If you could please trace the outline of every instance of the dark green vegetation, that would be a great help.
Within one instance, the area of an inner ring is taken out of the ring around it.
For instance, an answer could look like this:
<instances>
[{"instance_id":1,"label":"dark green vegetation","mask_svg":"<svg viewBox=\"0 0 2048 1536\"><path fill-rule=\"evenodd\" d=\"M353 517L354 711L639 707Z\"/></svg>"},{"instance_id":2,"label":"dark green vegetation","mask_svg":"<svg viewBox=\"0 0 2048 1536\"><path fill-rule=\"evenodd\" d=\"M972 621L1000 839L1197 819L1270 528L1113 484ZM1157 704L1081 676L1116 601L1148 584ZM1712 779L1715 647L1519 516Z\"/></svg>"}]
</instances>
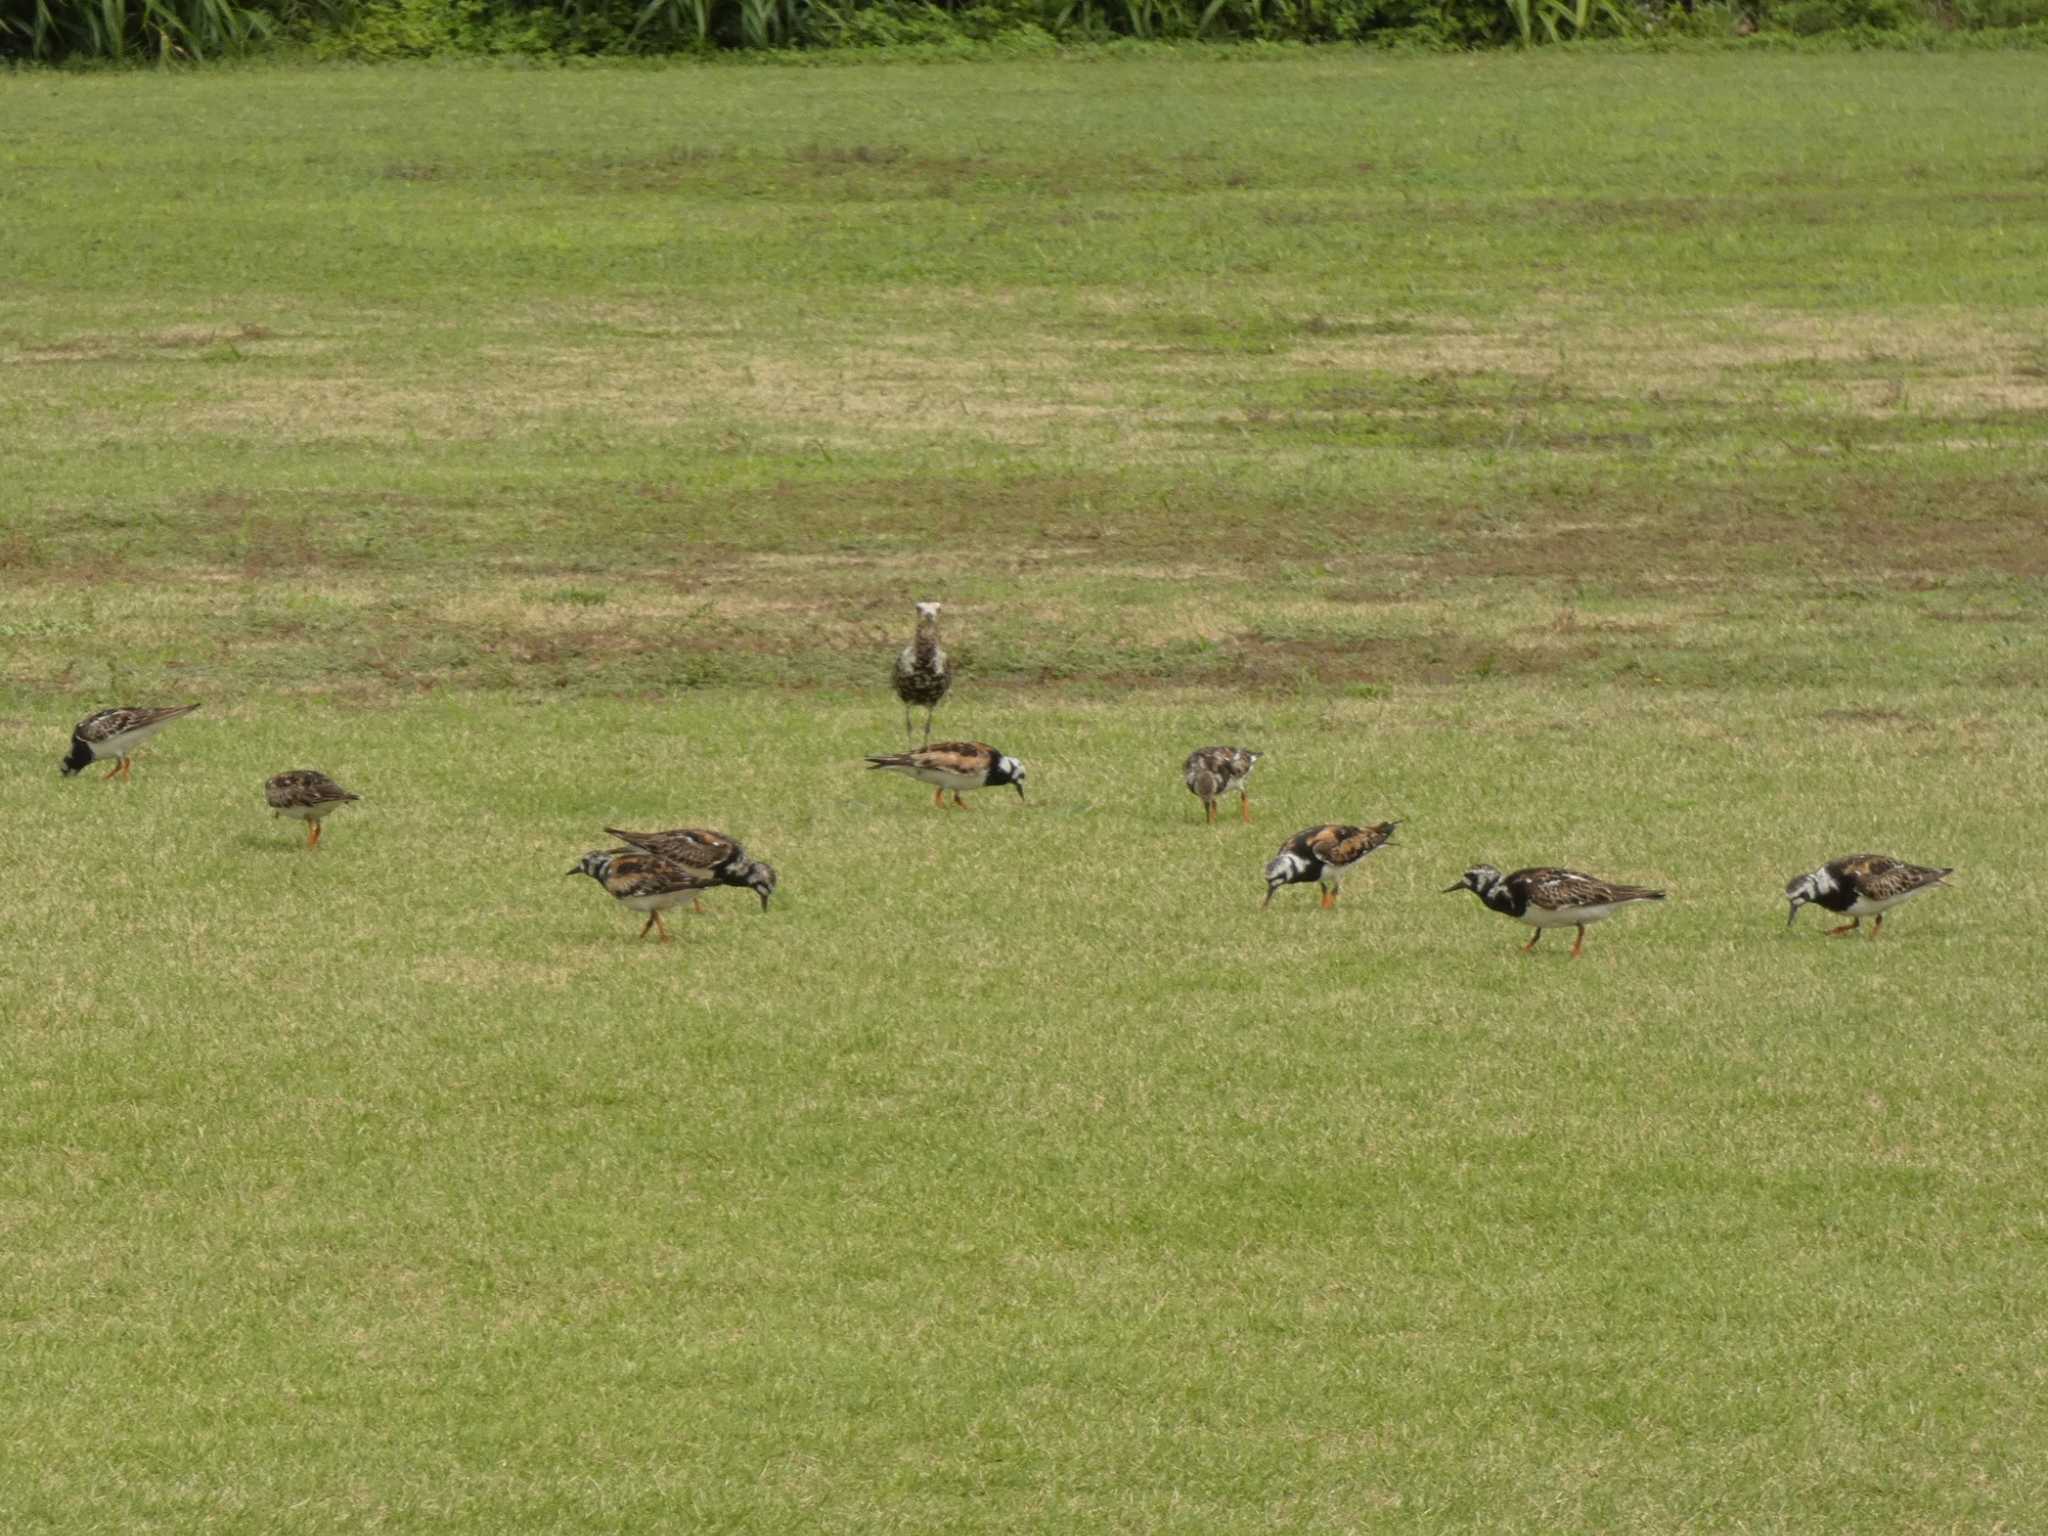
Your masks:
<instances>
[{"instance_id":1,"label":"dark green vegetation","mask_svg":"<svg viewBox=\"0 0 2048 1536\"><path fill-rule=\"evenodd\" d=\"M2048 1497L2039 933L2048 322L2048 104L2026 59L1519 57L1381 62L1324 54L1255 68L1167 62L920 71L280 72L0 80L0 392L0 868L0 1332L8 1453L0 1528L12 1531L2024 1530ZM901 740L885 669L922 596L940 597L965 675L939 721L1025 759L1033 798L948 814L858 761ZM602 824L724 825L782 867L774 912L735 891L662 948L569 868ZM1594 930L1583 962L1438 889L1474 860L1566 862L1673 894ZM1962 868L1866 944L1784 929L1783 880L1863 845ZM1406 817L1332 914L1293 891L1259 914L1259 863L1297 826ZM129 785L57 780L68 724L101 703L207 700L141 755ZM1177 761L1209 739L1262 747L1255 828L1203 828ZM265 775L316 765L360 792L312 853L261 805Z\"/></svg>"},{"instance_id":2,"label":"dark green vegetation","mask_svg":"<svg viewBox=\"0 0 2048 1536\"><path fill-rule=\"evenodd\" d=\"M326 58L387 59L430 56L577 57L688 52L858 50L907 58L1013 57L1194 42L1277 44L1367 43L1383 48L1443 50L1625 38L1657 45L1757 39L1756 48L1821 37L1855 46L1935 48L1960 40L2030 48L2048 34L2048 0L1704 0L1696 5L1660 0L985 0L944 6L919 0L249 0L0 0L0 60L186 60L230 57L265 48L306 50Z\"/></svg>"}]
</instances>

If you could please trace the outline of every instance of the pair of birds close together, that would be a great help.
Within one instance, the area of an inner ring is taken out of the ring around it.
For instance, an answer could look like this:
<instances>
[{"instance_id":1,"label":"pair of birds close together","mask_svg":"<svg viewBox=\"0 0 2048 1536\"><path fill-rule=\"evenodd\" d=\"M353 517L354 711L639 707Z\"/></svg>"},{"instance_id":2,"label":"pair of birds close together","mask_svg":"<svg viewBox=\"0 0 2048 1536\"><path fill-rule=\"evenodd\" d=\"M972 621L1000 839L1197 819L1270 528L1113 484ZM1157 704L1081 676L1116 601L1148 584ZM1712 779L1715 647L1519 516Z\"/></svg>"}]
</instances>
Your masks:
<instances>
[{"instance_id":1,"label":"pair of birds close together","mask_svg":"<svg viewBox=\"0 0 2048 1536\"><path fill-rule=\"evenodd\" d=\"M1532 867L1505 874L1488 864L1469 868L1444 894L1470 890L1488 908L1536 929L1523 951L1533 949L1548 927L1576 927L1572 957L1582 955L1586 928L1629 905L1667 899L1662 890L1605 881L1562 867ZM1865 853L1834 860L1787 883L1788 927L1804 904L1813 904L1851 919L1828 932L1833 936L1853 932L1865 916L1873 917L1873 937L1881 930L1885 911L1943 882L1953 869L1918 866L1883 855ZM1266 906L1285 885L1314 881L1320 886L1322 908L1335 907L1345 875L1391 840L1397 820L1371 825L1327 824L1302 830L1289 840L1266 866ZM1218 800L1235 790L1240 796L1241 817L1250 823L1247 782L1263 753L1218 745L1195 750L1184 763L1184 783L1203 801L1208 822L1215 822Z\"/></svg>"},{"instance_id":2,"label":"pair of birds close together","mask_svg":"<svg viewBox=\"0 0 2048 1536\"><path fill-rule=\"evenodd\" d=\"M64 777L76 775L97 761L112 760L115 765L104 777L132 780L132 760L137 749L165 726L201 707L197 702L183 706L154 708L122 707L98 711L76 724L71 749L59 768ZM274 775L264 783L265 801L278 815L308 823L308 848L319 844L323 819L341 806L361 799L318 770L300 769Z\"/></svg>"}]
</instances>

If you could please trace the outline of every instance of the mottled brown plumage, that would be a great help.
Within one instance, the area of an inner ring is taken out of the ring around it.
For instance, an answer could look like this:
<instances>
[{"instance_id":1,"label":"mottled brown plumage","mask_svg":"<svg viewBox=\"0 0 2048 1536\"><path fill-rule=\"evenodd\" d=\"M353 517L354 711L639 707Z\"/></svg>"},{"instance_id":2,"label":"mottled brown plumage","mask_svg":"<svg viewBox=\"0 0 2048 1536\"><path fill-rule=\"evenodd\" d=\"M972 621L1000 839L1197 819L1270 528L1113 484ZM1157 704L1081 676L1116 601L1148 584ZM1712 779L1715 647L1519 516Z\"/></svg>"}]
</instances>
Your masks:
<instances>
[{"instance_id":1,"label":"mottled brown plumage","mask_svg":"<svg viewBox=\"0 0 2048 1536\"><path fill-rule=\"evenodd\" d=\"M942 805L945 792L951 789L956 806L965 807L962 790L1010 785L1024 798L1025 767L986 743L947 740L900 754L870 755L866 760L870 768L898 772L935 786L934 805Z\"/></svg>"},{"instance_id":2,"label":"mottled brown plumage","mask_svg":"<svg viewBox=\"0 0 2048 1536\"><path fill-rule=\"evenodd\" d=\"M1788 927L1801 906L1810 902L1852 920L1827 932L1834 937L1856 931L1863 916L1873 917L1872 938L1881 932L1885 911L1922 892L1943 885L1954 868L1919 866L1877 853L1861 853L1834 860L1811 872L1794 878L1785 888L1790 907Z\"/></svg>"},{"instance_id":3,"label":"mottled brown plumage","mask_svg":"<svg viewBox=\"0 0 2048 1536\"><path fill-rule=\"evenodd\" d=\"M265 801L277 815L307 821L309 830L307 847L316 847L321 839L323 819L344 804L358 801L360 797L344 788L323 772L308 769L286 771L268 779L264 787Z\"/></svg>"},{"instance_id":4,"label":"mottled brown plumage","mask_svg":"<svg viewBox=\"0 0 2048 1536\"><path fill-rule=\"evenodd\" d=\"M650 928L658 931L661 943L671 938L659 915L662 911L679 904L716 885L715 878L649 852L613 850L588 852L567 875L587 874L597 881L613 898L628 909L648 913L648 920L637 937L644 937Z\"/></svg>"},{"instance_id":5,"label":"mottled brown plumage","mask_svg":"<svg viewBox=\"0 0 2048 1536\"><path fill-rule=\"evenodd\" d=\"M1582 954L1586 926L1606 919L1627 904L1667 899L1663 890L1611 882L1559 867L1528 867L1505 875L1490 865L1472 867L1444 893L1471 890L1486 907L1537 929L1523 951L1533 950L1546 927L1575 926L1577 933L1571 955L1575 958Z\"/></svg>"},{"instance_id":6,"label":"mottled brown plumage","mask_svg":"<svg viewBox=\"0 0 2048 1536\"><path fill-rule=\"evenodd\" d=\"M197 702L183 706L167 707L120 707L97 711L75 725L70 752L59 765L63 776L73 776L95 761L109 758L116 759L116 767L103 777L132 777L132 754L143 742L173 721L201 707Z\"/></svg>"},{"instance_id":7,"label":"mottled brown plumage","mask_svg":"<svg viewBox=\"0 0 2048 1536\"><path fill-rule=\"evenodd\" d=\"M922 707L926 713L924 740L929 745L933 713L953 684L950 662L939 640L940 602L919 602L916 606L919 620L912 640L898 656L892 669L892 686L904 709L907 746L911 737L911 708Z\"/></svg>"},{"instance_id":8,"label":"mottled brown plumage","mask_svg":"<svg viewBox=\"0 0 2048 1536\"><path fill-rule=\"evenodd\" d=\"M1213 823L1216 818L1218 800L1235 789L1240 795L1241 818L1248 824L1251 820L1246 783L1263 753L1231 746L1212 746L1191 752L1184 765L1184 783L1204 804L1207 822Z\"/></svg>"},{"instance_id":9,"label":"mottled brown plumage","mask_svg":"<svg viewBox=\"0 0 2048 1536\"><path fill-rule=\"evenodd\" d=\"M652 832L636 832L607 827L606 832L639 850L653 853L688 868L709 875L717 885L750 888L759 896L764 913L778 884L774 869L763 861L750 858L742 844L727 834L708 828L678 828Z\"/></svg>"},{"instance_id":10,"label":"mottled brown plumage","mask_svg":"<svg viewBox=\"0 0 2048 1536\"><path fill-rule=\"evenodd\" d=\"M1288 840L1264 869L1268 891L1262 905L1269 905L1275 892L1285 885L1315 881L1321 888L1320 906L1327 909L1335 906L1345 876L1371 854L1388 843L1399 821L1389 821L1369 826L1326 824L1305 829Z\"/></svg>"}]
</instances>

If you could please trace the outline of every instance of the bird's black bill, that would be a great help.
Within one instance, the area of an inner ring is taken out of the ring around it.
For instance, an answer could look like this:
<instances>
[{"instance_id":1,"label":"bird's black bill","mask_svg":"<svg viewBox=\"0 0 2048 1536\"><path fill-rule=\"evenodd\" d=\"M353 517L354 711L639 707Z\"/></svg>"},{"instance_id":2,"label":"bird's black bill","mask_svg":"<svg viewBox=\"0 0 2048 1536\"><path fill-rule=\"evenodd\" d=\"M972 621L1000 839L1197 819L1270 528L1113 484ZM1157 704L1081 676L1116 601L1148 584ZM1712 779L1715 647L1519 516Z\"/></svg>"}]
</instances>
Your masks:
<instances>
[{"instance_id":1,"label":"bird's black bill","mask_svg":"<svg viewBox=\"0 0 2048 1536\"><path fill-rule=\"evenodd\" d=\"M1013 788L1015 788L1021 800L1025 800L1024 790L1022 784L1013 782Z\"/></svg>"},{"instance_id":2,"label":"bird's black bill","mask_svg":"<svg viewBox=\"0 0 2048 1536\"><path fill-rule=\"evenodd\" d=\"M1796 917L1801 905L1800 903L1795 902L1790 904L1790 909L1788 915L1788 928L1796 922Z\"/></svg>"},{"instance_id":3,"label":"bird's black bill","mask_svg":"<svg viewBox=\"0 0 2048 1536\"><path fill-rule=\"evenodd\" d=\"M1444 894L1456 893L1466 889L1465 885L1462 881L1444 889L1439 893Z\"/></svg>"}]
</instances>

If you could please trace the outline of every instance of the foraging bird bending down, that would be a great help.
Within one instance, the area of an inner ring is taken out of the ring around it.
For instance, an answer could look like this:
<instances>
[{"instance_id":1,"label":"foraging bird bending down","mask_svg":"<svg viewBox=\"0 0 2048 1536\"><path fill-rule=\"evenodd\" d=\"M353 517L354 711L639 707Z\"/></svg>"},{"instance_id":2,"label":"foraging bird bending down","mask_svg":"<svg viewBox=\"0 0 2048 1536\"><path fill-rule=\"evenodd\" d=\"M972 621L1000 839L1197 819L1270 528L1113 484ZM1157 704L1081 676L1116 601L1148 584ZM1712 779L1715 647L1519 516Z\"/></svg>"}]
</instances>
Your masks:
<instances>
[{"instance_id":1,"label":"foraging bird bending down","mask_svg":"<svg viewBox=\"0 0 2048 1536\"><path fill-rule=\"evenodd\" d=\"M749 857L741 844L730 836L707 828L682 828L642 833L607 827L606 832L641 851L658 855L691 870L708 875L716 885L749 888L758 895L764 914L777 885L775 869L766 863ZM702 912L701 905L693 899L693 909Z\"/></svg>"},{"instance_id":2,"label":"foraging bird bending down","mask_svg":"<svg viewBox=\"0 0 2048 1536\"><path fill-rule=\"evenodd\" d=\"M654 854L630 850L590 851L566 875L588 874L624 907L648 914L648 920L636 937L644 937L651 927L659 931L660 942L669 942L670 936L659 913L690 899L717 883L710 875L695 871Z\"/></svg>"},{"instance_id":3,"label":"foraging bird bending down","mask_svg":"<svg viewBox=\"0 0 2048 1536\"><path fill-rule=\"evenodd\" d=\"M871 768L898 772L935 786L934 806L943 806L945 792L951 789L956 807L967 808L961 794L962 790L1011 785L1023 800L1026 770L1022 764L985 743L957 741L932 744L903 754L873 755L865 759Z\"/></svg>"},{"instance_id":4,"label":"foraging bird bending down","mask_svg":"<svg viewBox=\"0 0 2048 1536\"><path fill-rule=\"evenodd\" d=\"M157 708L124 707L100 710L82 720L75 727L70 752L60 764L60 772L67 777L78 773L98 759L116 759L116 766L104 778L132 778L131 758L137 747L168 724L201 706L197 702L185 706Z\"/></svg>"},{"instance_id":5,"label":"foraging bird bending down","mask_svg":"<svg viewBox=\"0 0 2048 1536\"><path fill-rule=\"evenodd\" d=\"M1399 821L1389 821L1366 827L1343 824L1328 824L1306 829L1292 837L1266 866L1264 873L1268 888L1262 907L1269 906L1275 892L1285 885L1315 881L1321 887L1320 906L1328 910L1335 906L1345 876L1390 840Z\"/></svg>"},{"instance_id":6,"label":"foraging bird bending down","mask_svg":"<svg viewBox=\"0 0 2048 1536\"><path fill-rule=\"evenodd\" d=\"M1213 824L1216 818L1218 800L1235 789L1240 795L1241 817L1248 825L1251 821L1246 783L1263 753L1235 747L1215 746L1198 749L1189 755L1184 766L1184 780L1189 790L1201 799L1205 807L1207 821Z\"/></svg>"},{"instance_id":7,"label":"foraging bird bending down","mask_svg":"<svg viewBox=\"0 0 2048 1536\"><path fill-rule=\"evenodd\" d=\"M1531 867L1504 875L1490 865L1480 865L1465 871L1459 882L1443 890L1447 894L1470 889L1487 908L1532 926L1537 930L1522 952L1532 950L1548 927L1574 926L1578 929L1570 957L1582 955L1586 926L1610 917L1621 907L1638 902L1666 900L1666 892L1643 887L1614 884L1559 867Z\"/></svg>"},{"instance_id":8,"label":"foraging bird bending down","mask_svg":"<svg viewBox=\"0 0 2048 1536\"><path fill-rule=\"evenodd\" d=\"M323 819L344 804L357 801L361 798L344 788L324 773L314 770L292 770L275 775L266 781L264 788L266 802L277 815L307 821L309 830L307 848L318 847Z\"/></svg>"},{"instance_id":9,"label":"foraging bird bending down","mask_svg":"<svg viewBox=\"0 0 2048 1536\"><path fill-rule=\"evenodd\" d=\"M1887 910L1927 890L1943 885L1954 867L1938 868L1912 865L1885 855L1862 853L1831 861L1815 871L1793 878L1785 888L1790 907L1788 927L1795 921L1799 907L1810 902L1837 914L1850 916L1849 922L1826 931L1831 936L1847 935L1859 926L1862 915L1873 916L1872 938L1878 936Z\"/></svg>"},{"instance_id":10,"label":"foraging bird bending down","mask_svg":"<svg viewBox=\"0 0 2048 1536\"><path fill-rule=\"evenodd\" d=\"M892 679L895 693L905 706L906 746L911 738L911 711L914 705L926 710L924 741L929 746L933 712L950 689L952 678L949 661L939 642L938 621L941 604L937 602L917 602L918 619L913 641L901 651L894 664Z\"/></svg>"}]
</instances>

